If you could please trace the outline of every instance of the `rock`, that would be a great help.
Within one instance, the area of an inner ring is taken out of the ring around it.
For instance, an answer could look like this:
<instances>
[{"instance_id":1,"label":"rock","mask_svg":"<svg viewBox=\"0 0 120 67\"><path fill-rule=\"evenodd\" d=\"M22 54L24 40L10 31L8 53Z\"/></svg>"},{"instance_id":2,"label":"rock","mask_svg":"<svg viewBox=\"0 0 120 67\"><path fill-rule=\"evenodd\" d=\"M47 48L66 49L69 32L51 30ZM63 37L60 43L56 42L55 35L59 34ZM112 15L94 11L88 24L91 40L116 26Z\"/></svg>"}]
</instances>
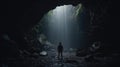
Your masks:
<instances>
[{"instance_id":1,"label":"rock","mask_svg":"<svg viewBox=\"0 0 120 67\"><path fill-rule=\"evenodd\" d=\"M45 51L43 51L39 53L41 54L39 55L43 56L47 56L49 54Z\"/></svg>"},{"instance_id":2,"label":"rock","mask_svg":"<svg viewBox=\"0 0 120 67\"><path fill-rule=\"evenodd\" d=\"M87 55L88 55L88 50L86 49L80 49L76 51L76 56L83 57Z\"/></svg>"},{"instance_id":3,"label":"rock","mask_svg":"<svg viewBox=\"0 0 120 67\"><path fill-rule=\"evenodd\" d=\"M78 64L78 61L70 59L68 59L64 62L66 63L77 64Z\"/></svg>"}]
</instances>

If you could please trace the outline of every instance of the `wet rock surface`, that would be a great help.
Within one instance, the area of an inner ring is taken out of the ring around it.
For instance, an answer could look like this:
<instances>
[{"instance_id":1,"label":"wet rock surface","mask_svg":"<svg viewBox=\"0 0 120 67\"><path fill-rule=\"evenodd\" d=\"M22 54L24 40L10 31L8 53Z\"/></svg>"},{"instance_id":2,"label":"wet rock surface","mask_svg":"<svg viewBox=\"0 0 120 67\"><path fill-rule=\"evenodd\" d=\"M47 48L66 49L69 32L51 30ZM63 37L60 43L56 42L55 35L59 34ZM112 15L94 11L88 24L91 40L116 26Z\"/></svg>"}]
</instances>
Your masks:
<instances>
[{"instance_id":1,"label":"wet rock surface","mask_svg":"<svg viewBox=\"0 0 120 67\"><path fill-rule=\"evenodd\" d=\"M0 63L1 67L108 67L116 64L117 66L118 62L117 60L119 59L120 54L116 53L112 54L111 55L102 57L103 56L89 55L89 54L85 56L79 57L81 56L76 56L75 52L70 52L72 53L68 52L64 52L63 54L63 58L59 59L57 57L57 52L53 51L55 52L51 51L47 51L48 53L48 55L46 56L42 56L38 53L35 54L33 53L34 56L28 56L30 55L24 56L23 55L18 58L6 58L6 60L5 59L2 61L7 61L8 62L3 62L1 65ZM37 54L37 58L36 56Z\"/></svg>"},{"instance_id":2,"label":"wet rock surface","mask_svg":"<svg viewBox=\"0 0 120 67\"><path fill-rule=\"evenodd\" d=\"M119 67L120 57L120 53L118 52L111 52L110 49L108 53L108 49L107 49L101 45L102 46L96 45L95 44L97 43L92 43L94 44L86 48L82 49L72 50L68 50L63 52L63 57L62 59L58 59L57 57L57 53L55 47L52 47L48 45L46 45L49 50L46 49L45 44L44 46L45 48L41 50L41 49L36 47L32 47L28 49L24 49L14 48L18 50L16 52L17 56L16 57L12 56L16 53L12 54L11 52L11 56L7 56L7 54L5 57L1 56L0 61L0 67L114 67L114 65L117 65Z\"/></svg>"}]
</instances>

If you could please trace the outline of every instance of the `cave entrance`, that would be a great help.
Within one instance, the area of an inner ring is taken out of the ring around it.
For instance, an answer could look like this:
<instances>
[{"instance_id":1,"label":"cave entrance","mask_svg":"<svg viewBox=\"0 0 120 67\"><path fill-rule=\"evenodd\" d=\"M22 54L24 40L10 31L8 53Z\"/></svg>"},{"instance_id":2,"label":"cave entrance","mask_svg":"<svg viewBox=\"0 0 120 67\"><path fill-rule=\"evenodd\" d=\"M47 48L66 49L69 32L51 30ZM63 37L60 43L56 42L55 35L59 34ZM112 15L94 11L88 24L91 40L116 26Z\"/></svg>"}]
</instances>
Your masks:
<instances>
[{"instance_id":1,"label":"cave entrance","mask_svg":"<svg viewBox=\"0 0 120 67\"><path fill-rule=\"evenodd\" d=\"M74 48L72 49L85 46L86 42L86 33L88 29L89 25L89 14L88 14L86 9L84 8L82 4L78 4L77 6L70 5L66 5L58 6L54 9L49 11L49 12L45 14L38 24L35 26L39 28L38 32L39 30L40 32L36 35L40 36L38 38L40 42L44 44L45 43L50 45L54 45L55 47L57 46L59 42L63 42L62 43L64 47L65 48L67 49Z\"/></svg>"}]
</instances>

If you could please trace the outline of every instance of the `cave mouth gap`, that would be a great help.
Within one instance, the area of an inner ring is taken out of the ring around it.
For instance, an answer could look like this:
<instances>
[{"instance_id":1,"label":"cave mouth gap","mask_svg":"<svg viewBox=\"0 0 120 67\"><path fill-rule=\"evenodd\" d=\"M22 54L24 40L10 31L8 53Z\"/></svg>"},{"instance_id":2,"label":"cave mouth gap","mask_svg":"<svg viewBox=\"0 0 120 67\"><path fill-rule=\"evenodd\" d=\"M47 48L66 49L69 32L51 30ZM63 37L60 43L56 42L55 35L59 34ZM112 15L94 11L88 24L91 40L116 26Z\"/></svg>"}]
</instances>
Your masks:
<instances>
[{"instance_id":1,"label":"cave mouth gap","mask_svg":"<svg viewBox=\"0 0 120 67\"><path fill-rule=\"evenodd\" d=\"M67 49L82 47L84 47L86 43L86 32L89 25L89 21L88 18L89 20L88 14L82 4L78 4L77 6L70 5L66 5L58 6L54 9L49 11L50 12L46 13L36 26L33 28L38 28L39 33L37 33L38 39L42 44L54 45L52 46L56 47L60 41L61 43L62 41L63 46Z\"/></svg>"}]
</instances>

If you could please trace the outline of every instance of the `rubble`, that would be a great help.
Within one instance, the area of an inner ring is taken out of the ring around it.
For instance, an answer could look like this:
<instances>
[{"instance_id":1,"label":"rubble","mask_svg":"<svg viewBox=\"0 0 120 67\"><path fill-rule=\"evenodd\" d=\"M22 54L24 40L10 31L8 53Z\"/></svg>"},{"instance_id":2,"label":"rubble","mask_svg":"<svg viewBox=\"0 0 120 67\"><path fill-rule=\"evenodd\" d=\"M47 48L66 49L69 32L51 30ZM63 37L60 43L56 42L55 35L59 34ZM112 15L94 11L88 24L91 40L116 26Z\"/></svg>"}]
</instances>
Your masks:
<instances>
[{"instance_id":1,"label":"rubble","mask_svg":"<svg viewBox=\"0 0 120 67\"><path fill-rule=\"evenodd\" d=\"M48 53L46 51L42 51L41 53L40 51L40 56L47 56Z\"/></svg>"}]
</instances>

